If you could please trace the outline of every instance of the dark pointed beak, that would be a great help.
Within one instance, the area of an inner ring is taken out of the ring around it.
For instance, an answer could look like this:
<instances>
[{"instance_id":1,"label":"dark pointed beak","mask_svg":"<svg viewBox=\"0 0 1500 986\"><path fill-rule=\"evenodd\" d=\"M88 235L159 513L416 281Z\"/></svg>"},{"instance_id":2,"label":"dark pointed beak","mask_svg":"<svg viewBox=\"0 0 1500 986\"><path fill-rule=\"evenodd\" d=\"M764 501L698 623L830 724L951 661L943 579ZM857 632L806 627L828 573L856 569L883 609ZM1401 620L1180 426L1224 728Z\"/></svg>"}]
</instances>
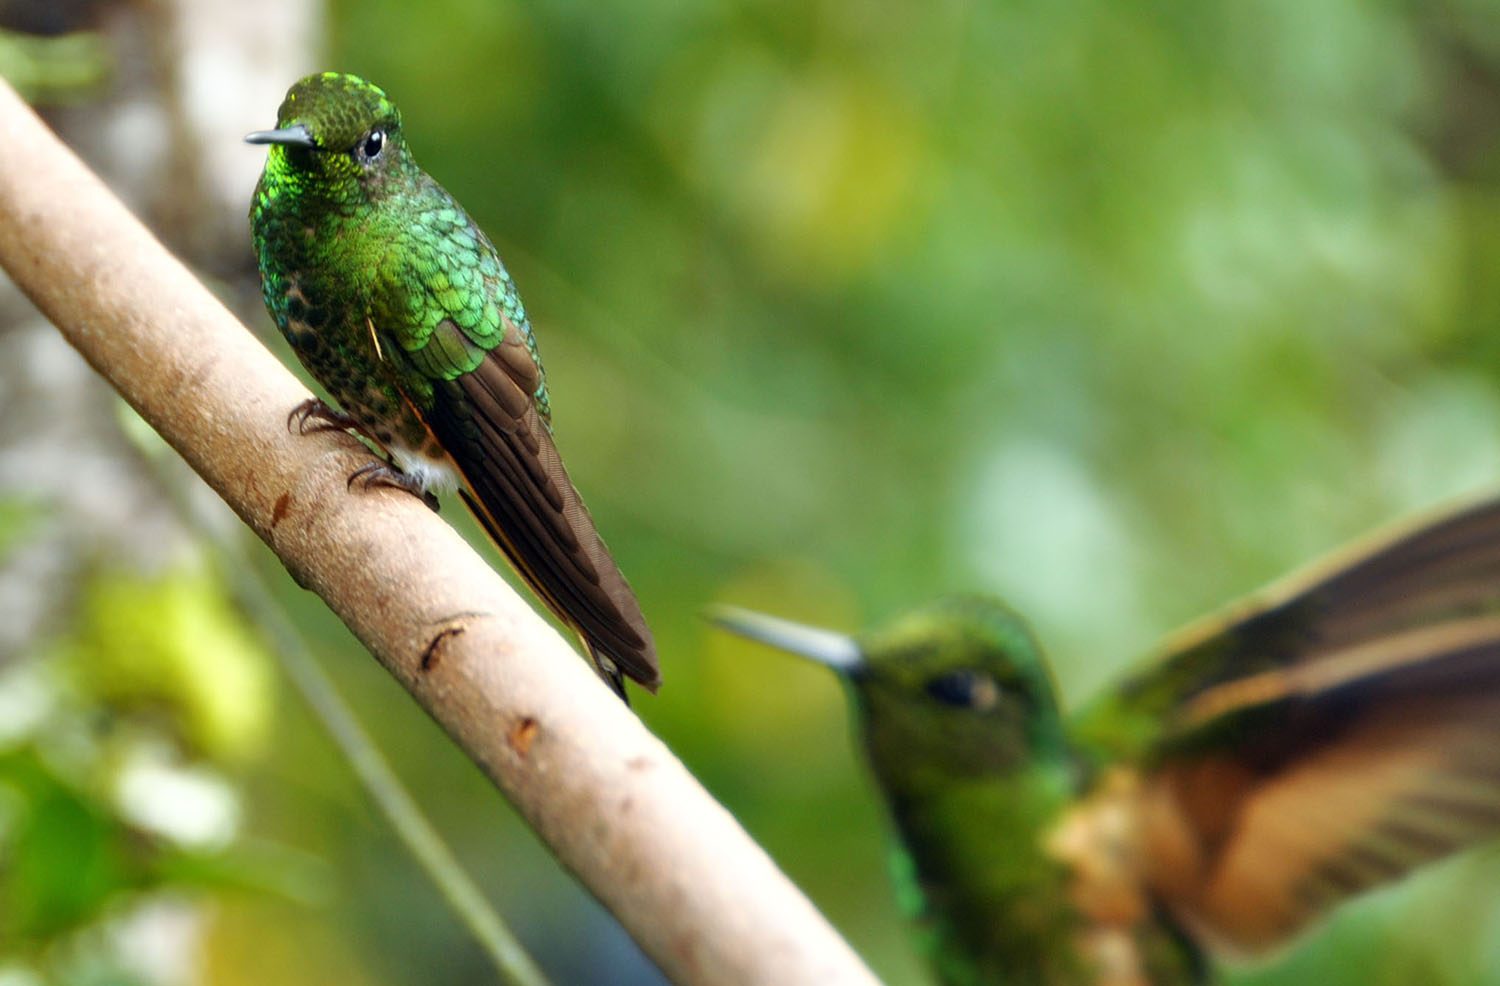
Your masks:
<instances>
[{"instance_id":1,"label":"dark pointed beak","mask_svg":"<svg viewBox=\"0 0 1500 986\"><path fill-rule=\"evenodd\" d=\"M800 624L733 606L714 606L706 613L706 617L719 627L737 635L818 662L845 676L856 675L866 667L865 659L857 643L852 637L832 631Z\"/></svg>"},{"instance_id":2,"label":"dark pointed beak","mask_svg":"<svg viewBox=\"0 0 1500 986\"><path fill-rule=\"evenodd\" d=\"M301 124L295 125L279 129L253 132L244 137L245 142L252 144L278 144L313 149L318 146L307 126Z\"/></svg>"}]
</instances>

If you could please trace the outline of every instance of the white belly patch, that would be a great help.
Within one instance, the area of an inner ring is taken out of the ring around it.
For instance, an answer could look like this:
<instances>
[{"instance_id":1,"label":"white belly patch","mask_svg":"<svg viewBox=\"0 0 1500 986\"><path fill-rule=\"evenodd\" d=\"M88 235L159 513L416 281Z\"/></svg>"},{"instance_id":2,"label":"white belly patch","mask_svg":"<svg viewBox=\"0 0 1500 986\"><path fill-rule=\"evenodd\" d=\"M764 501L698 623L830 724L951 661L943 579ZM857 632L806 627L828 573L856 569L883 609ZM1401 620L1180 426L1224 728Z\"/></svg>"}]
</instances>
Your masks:
<instances>
[{"instance_id":1,"label":"white belly patch","mask_svg":"<svg viewBox=\"0 0 1500 986\"><path fill-rule=\"evenodd\" d=\"M391 450L392 456L402 472L416 479L425 491L436 493L447 493L457 489L460 484L460 477L450 462L445 459L436 459L405 449L393 446Z\"/></svg>"}]
</instances>

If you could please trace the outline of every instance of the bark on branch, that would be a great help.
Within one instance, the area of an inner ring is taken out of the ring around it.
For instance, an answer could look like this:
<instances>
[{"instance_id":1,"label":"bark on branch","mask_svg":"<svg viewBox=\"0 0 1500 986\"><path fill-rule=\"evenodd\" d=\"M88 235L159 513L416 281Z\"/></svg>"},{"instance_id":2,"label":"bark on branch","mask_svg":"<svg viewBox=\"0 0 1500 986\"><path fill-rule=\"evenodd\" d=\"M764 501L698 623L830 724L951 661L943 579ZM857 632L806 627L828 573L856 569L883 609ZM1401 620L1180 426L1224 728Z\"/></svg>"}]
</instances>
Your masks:
<instances>
[{"instance_id":1,"label":"bark on branch","mask_svg":"<svg viewBox=\"0 0 1500 986\"><path fill-rule=\"evenodd\" d=\"M293 437L286 429L287 412L308 394L299 382L181 265L47 129L7 85L0 85L0 264L81 353L279 556L299 583L317 593L501 789L558 856L619 919L675 982L725 984L874 983L861 961L732 818L598 681L571 649L442 521L411 496L385 491L349 496L345 479L369 454L342 436Z\"/></svg>"}]
</instances>

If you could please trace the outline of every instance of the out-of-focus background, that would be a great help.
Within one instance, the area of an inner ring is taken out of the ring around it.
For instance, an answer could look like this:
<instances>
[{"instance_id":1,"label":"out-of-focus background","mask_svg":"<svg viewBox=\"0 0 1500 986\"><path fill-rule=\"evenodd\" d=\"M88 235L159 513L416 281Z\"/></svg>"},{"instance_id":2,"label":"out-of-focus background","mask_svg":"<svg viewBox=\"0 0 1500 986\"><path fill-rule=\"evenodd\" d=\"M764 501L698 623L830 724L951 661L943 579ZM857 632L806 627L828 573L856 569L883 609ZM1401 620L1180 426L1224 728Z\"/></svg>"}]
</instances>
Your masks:
<instances>
[{"instance_id":1,"label":"out-of-focus background","mask_svg":"<svg viewBox=\"0 0 1500 986\"><path fill-rule=\"evenodd\" d=\"M403 108L410 146L494 238L524 293L548 365L561 449L659 637L667 685L637 709L891 983L926 982L886 883L884 826L849 736L843 697L826 673L707 631L698 613L721 600L851 629L950 589L1001 593L1034 619L1069 702L1079 703L1168 630L1384 522L1500 480L1500 8L1494 0L899 3L851 0L677 3L465 0L297 2L4 0L0 68L284 357L260 306L244 213L264 152L237 137L272 123L284 87L314 68L353 70L382 84ZM224 540L245 537L11 290L0 293L0 984L488 983L490 971L276 670L263 629L237 606ZM397 686L261 549L250 555L468 868L558 982L654 983L660 978ZM1349 908L1275 964L1233 975L1237 984L1460 984L1500 979L1500 864L1483 849ZM475 533L455 502L444 515Z\"/></svg>"}]
</instances>

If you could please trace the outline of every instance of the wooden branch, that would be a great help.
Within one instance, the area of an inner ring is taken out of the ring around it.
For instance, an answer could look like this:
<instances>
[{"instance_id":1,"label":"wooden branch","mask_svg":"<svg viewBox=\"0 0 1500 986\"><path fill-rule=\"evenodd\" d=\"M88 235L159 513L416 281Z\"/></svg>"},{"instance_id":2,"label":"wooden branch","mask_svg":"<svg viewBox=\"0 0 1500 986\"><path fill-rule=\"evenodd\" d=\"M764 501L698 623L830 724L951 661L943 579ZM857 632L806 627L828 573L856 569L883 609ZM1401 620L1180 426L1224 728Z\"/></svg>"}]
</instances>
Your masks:
<instances>
[{"instance_id":1,"label":"wooden branch","mask_svg":"<svg viewBox=\"0 0 1500 986\"><path fill-rule=\"evenodd\" d=\"M858 958L731 817L600 683L566 643L516 595L454 531L413 497L390 491L349 494L345 480L370 454L344 435L298 437L287 433L287 413L308 394L290 373L174 258L44 126L8 85L0 88L0 264L81 353L279 556L298 582L319 595L500 788L559 857L618 918L673 980L680 983L847 984L875 982Z\"/></svg>"}]
</instances>

